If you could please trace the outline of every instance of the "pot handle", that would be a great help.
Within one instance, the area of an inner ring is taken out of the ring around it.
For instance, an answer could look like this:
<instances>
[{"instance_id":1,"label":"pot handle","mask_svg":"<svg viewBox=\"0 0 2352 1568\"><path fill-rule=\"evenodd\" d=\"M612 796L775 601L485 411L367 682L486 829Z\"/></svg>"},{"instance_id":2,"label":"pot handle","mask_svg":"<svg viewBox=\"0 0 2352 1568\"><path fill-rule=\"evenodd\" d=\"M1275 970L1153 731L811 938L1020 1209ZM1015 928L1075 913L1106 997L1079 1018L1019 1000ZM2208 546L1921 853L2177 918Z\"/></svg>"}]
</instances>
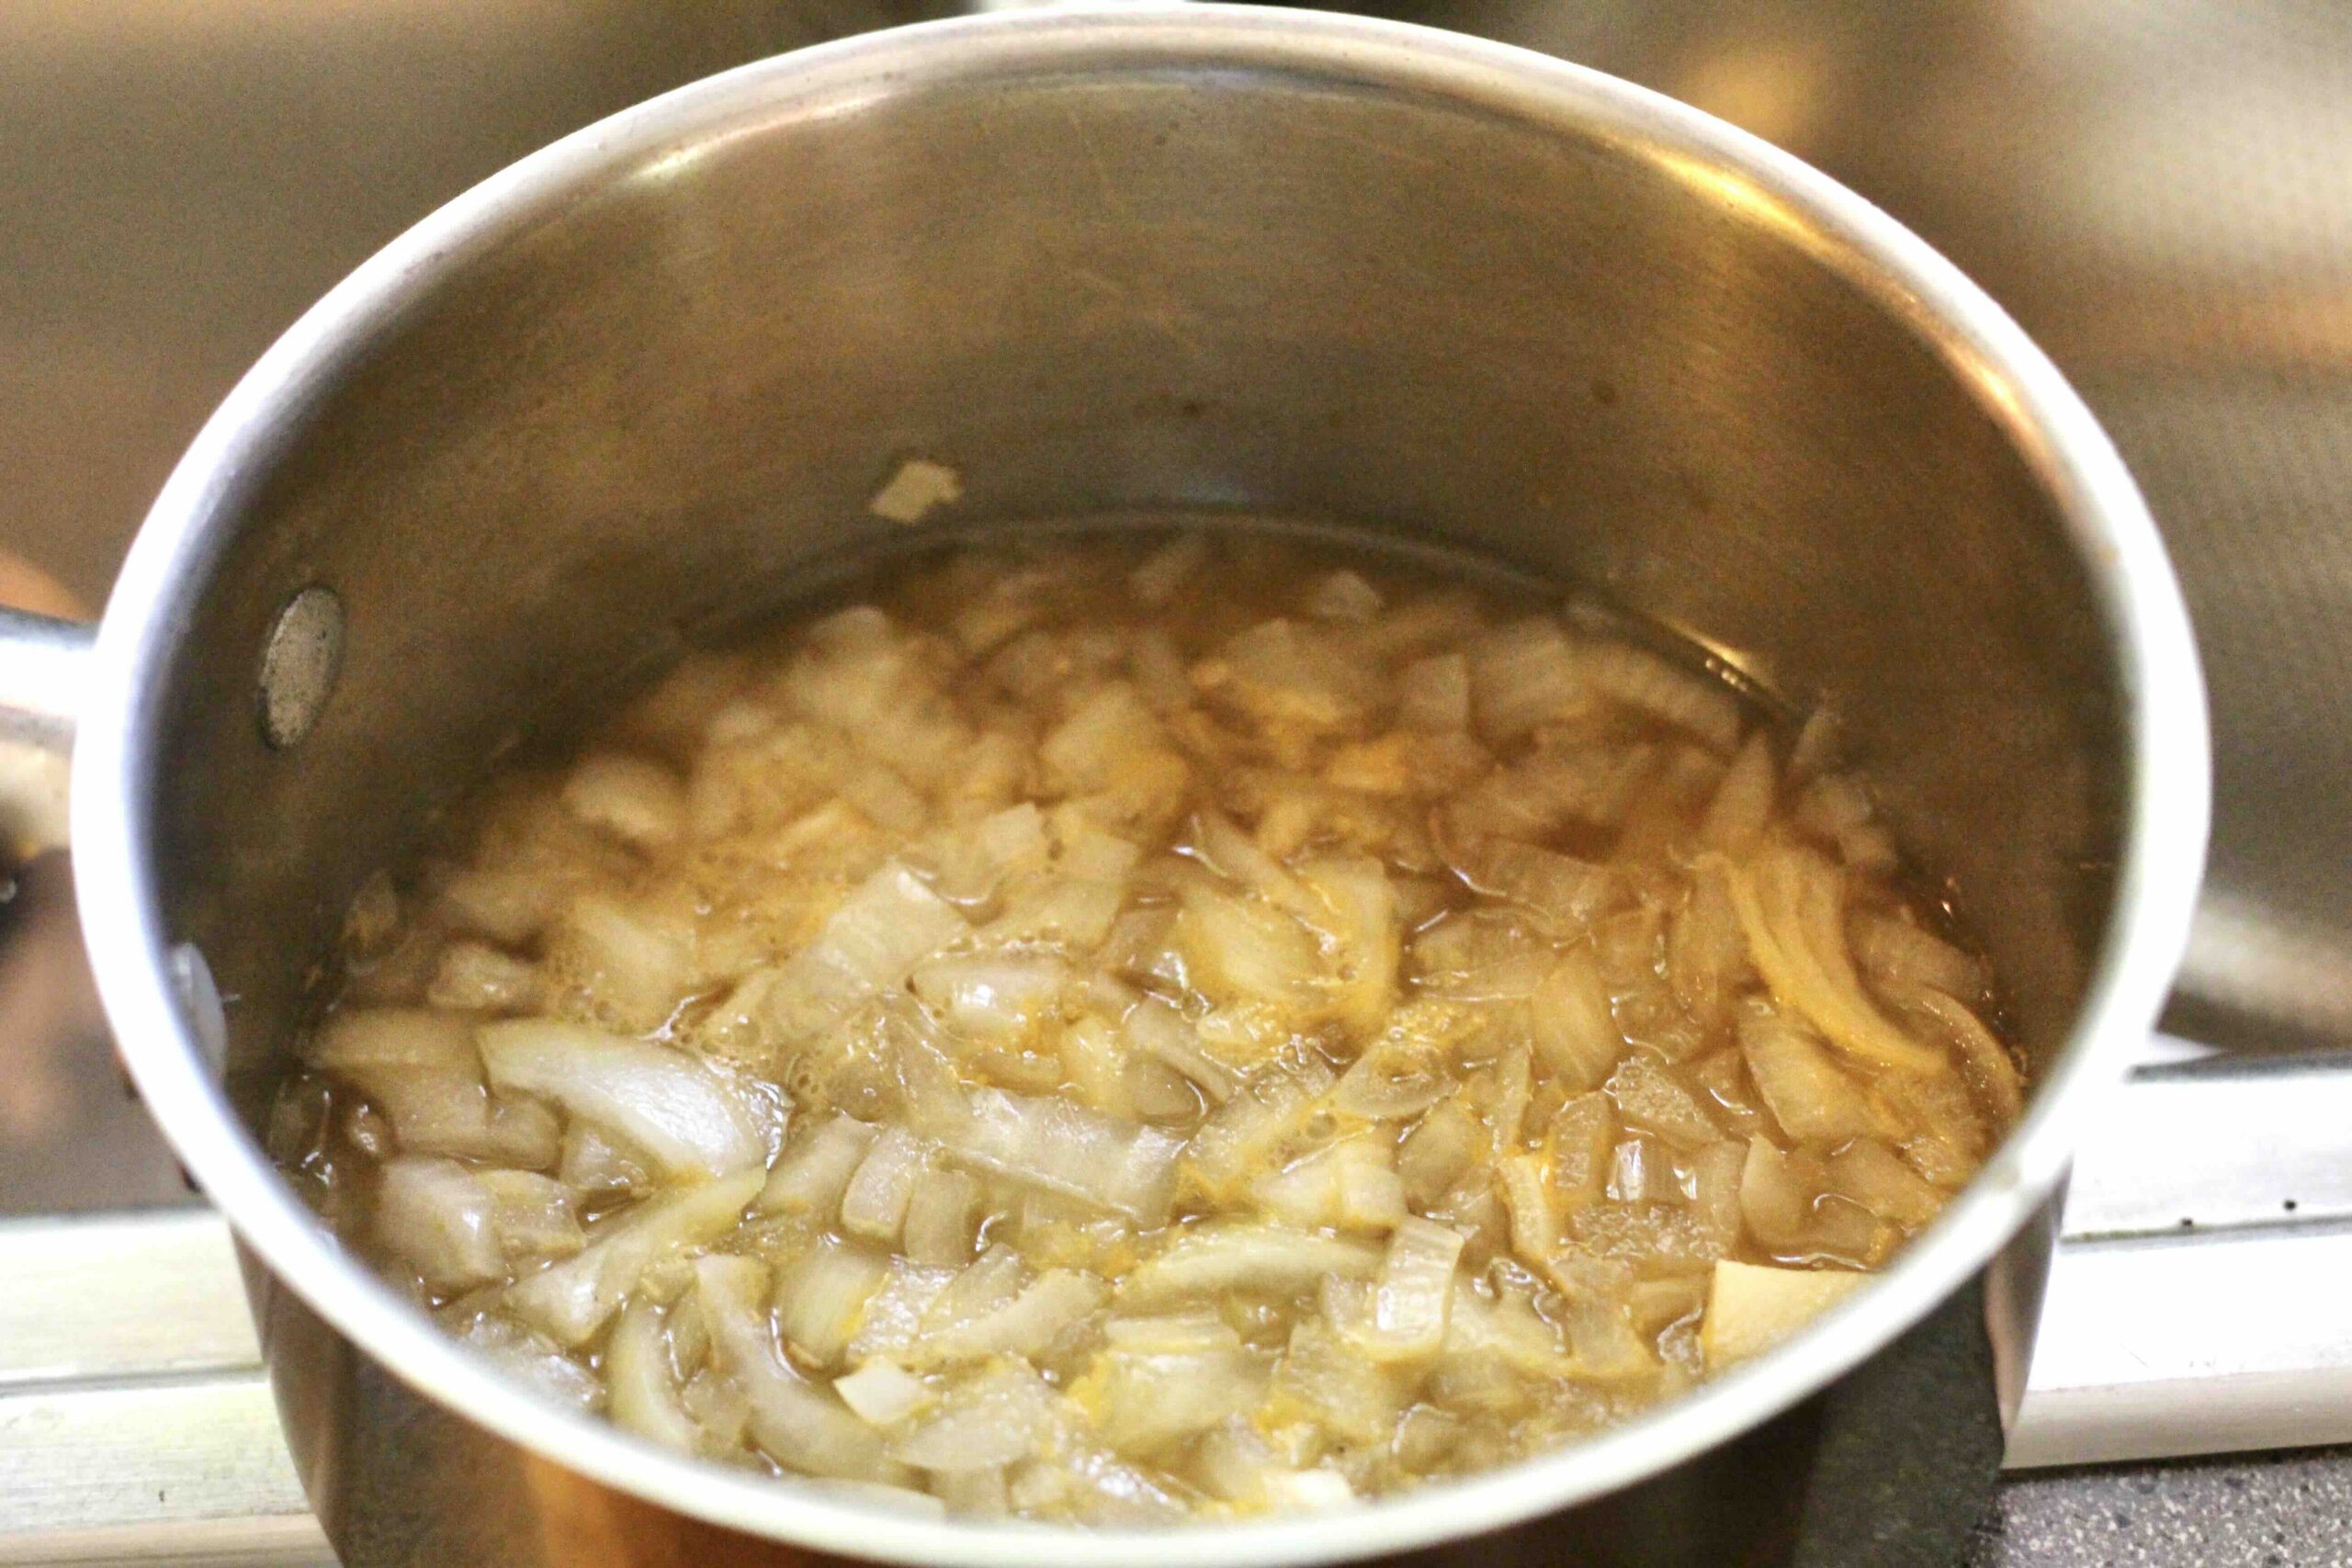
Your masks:
<instances>
[{"instance_id":1,"label":"pot handle","mask_svg":"<svg viewBox=\"0 0 2352 1568\"><path fill-rule=\"evenodd\" d=\"M96 634L95 626L0 606L0 829L18 860L66 843L68 760L83 701Z\"/></svg>"}]
</instances>

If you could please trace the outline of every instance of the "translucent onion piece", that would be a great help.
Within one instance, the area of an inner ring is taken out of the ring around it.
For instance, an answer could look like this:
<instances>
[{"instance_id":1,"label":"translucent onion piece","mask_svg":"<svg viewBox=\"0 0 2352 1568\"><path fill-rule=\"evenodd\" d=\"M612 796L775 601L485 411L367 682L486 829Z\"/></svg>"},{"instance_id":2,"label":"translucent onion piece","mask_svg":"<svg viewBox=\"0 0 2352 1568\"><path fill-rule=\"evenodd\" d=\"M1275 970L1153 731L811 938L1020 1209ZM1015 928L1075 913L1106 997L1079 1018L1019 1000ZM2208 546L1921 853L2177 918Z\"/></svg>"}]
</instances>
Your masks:
<instances>
[{"instance_id":1,"label":"translucent onion piece","mask_svg":"<svg viewBox=\"0 0 2352 1568\"><path fill-rule=\"evenodd\" d=\"M1621 1063L1603 1089L1625 1123L1653 1133L1682 1150L1700 1149L1722 1137L1722 1130L1693 1096L1650 1055L1637 1052Z\"/></svg>"},{"instance_id":2,"label":"translucent onion piece","mask_svg":"<svg viewBox=\"0 0 2352 1568\"><path fill-rule=\"evenodd\" d=\"M680 1400L660 1309L641 1300L625 1309L605 1346L603 1369L610 1392L610 1415L625 1429L678 1451L694 1453L701 1447L700 1431Z\"/></svg>"},{"instance_id":3,"label":"translucent onion piece","mask_svg":"<svg viewBox=\"0 0 2352 1568\"><path fill-rule=\"evenodd\" d=\"M875 1427L892 1427L933 1403L937 1395L924 1382L889 1360L877 1359L833 1381L833 1390L857 1416Z\"/></svg>"},{"instance_id":4,"label":"translucent onion piece","mask_svg":"<svg viewBox=\"0 0 2352 1568\"><path fill-rule=\"evenodd\" d=\"M1891 1131L1886 1115L1873 1107L1861 1086L1842 1072L1815 1035L1798 1021L1759 1009L1744 1011L1738 1032L1742 1054L1759 1095L1792 1141L1829 1143Z\"/></svg>"},{"instance_id":5,"label":"translucent onion piece","mask_svg":"<svg viewBox=\"0 0 2352 1568\"><path fill-rule=\"evenodd\" d=\"M1452 1228L1410 1215L1396 1226L1374 1288L1369 1344L1382 1359L1408 1359L1434 1354L1443 1343L1450 1314L1455 1270L1465 1239Z\"/></svg>"},{"instance_id":6,"label":"translucent onion piece","mask_svg":"<svg viewBox=\"0 0 2352 1568\"><path fill-rule=\"evenodd\" d=\"M911 975L912 988L956 1032L972 1040L1011 1042L1026 1035L1057 1007L1070 976L1067 963L1047 954L974 953L933 958L918 966Z\"/></svg>"},{"instance_id":7,"label":"translucent onion piece","mask_svg":"<svg viewBox=\"0 0 2352 1568\"><path fill-rule=\"evenodd\" d=\"M1095 1429L1111 1446L1130 1458L1145 1458L1255 1408L1264 1394L1267 1369L1264 1359L1236 1346L1184 1352L1155 1353L1115 1350L1099 1356L1072 1390L1072 1400L1089 1414Z\"/></svg>"},{"instance_id":8,"label":"translucent onion piece","mask_svg":"<svg viewBox=\"0 0 2352 1568\"><path fill-rule=\"evenodd\" d=\"M1289 1136L1333 1081L1329 1069L1311 1063L1296 1070L1274 1064L1252 1075L1227 1102L1206 1118L1185 1149L1185 1164L1193 1180L1214 1196L1237 1195L1261 1160Z\"/></svg>"},{"instance_id":9,"label":"translucent onion piece","mask_svg":"<svg viewBox=\"0 0 2352 1568\"><path fill-rule=\"evenodd\" d=\"M650 1269L729 1231L760 1189L764 1175L755 1168L653 1199L600 1225L582 1253L520 1280L507 1291L505 1299L512 1312L565 1346L577 1347L591 1339Z\"/></svg>"},{"instance_id":10,"label":"translucent onion piece","mask_svg":"<svg viewBox=\"0 0 2352 1568\"><path fill-rule=\"evenodd\" d=\"M931 1414L892 1446L892 1453L899 1461L926 1471L955 1472L997 1468L1044 1451L1060 1418L1060 1398L1027 1364L1004 1359L949 1391Z\"/></svg>"},{"instance_id":11,"label":"translucent onion piece","mask_svg":"<svg viewBox=\"0 0 2352 1568\"><path fill-rule=\"evenodd\" d=\"M671 1177L718 1176L765 1162L765 1142L743 1096L707 1064L677 1049L548 1019L526 1019L486 1024L476 1034L492 1082L501 1089L535 1095L611 1131L648 1155Z\"/></svg>"},{"instance_id":12,"label":"translucent onion piece","mask_svg":"<svg viewBox=\"0 0 2352 1568\"><path fill-rule=\"evenodd\" d=\"M786 1041L799 1041L833 1022L884 988L902 983L919 962L968 930L964 919L900 863L891 862L863 883L833 914L813 942L786 962L763 1000L766 1021Z\"/></svg>"},{"instance_id":13,"label":"translucent onion piece","mask_svg":"<svg viewBox=\"0 0 2352 1568\"><path fill-rule=\"evenodd\" d=\"M1587 671L1577 657L1563 628L1547 617L1532 617L1499 629L1479 639L1469 650L1470 675L1479 730L1491 745L1517 739L1537 726L1589 711L1596 698Z\"/></svg>"},{"instance_id":14,"label":"translucent onion piece","mask_svg":"<svg viewBox=\"0 0 2352 1568\"><path fill-rule=\"evenodd\" d=\"M586 1241L576 1216L573 1194L563 1183L535 1172L491 1168L476 1172L476 1179L493 1201L492 1221L502 1252L509 1259L569 1257L579 1252Z\"/></svg>"},{"instance_id":15,"label":"translucent onion piece","mask_svg":"<svg viewBox=\"0 0 2352 1568\"><path fill-rule=\"evenodd\" d=\"M1940 1026L1958 1048L1964 1072L1983 1101L2004 1124L2014 1121L2022 1111L2022 1081L2009 1050L1987 1030L1974 1012L1954 998L1931 988L1923 988L1917 994L1916 1004Z\"/></svg>"},{"instance_id":16,"label":"translucent onion piece","mask_svg":"<svg viewBox=\"0 0 2352 1568\"><path fill-rule=\"evenodd\" d=\"M1943 1064L1939 1054L1908 1038L1883 1017L1861 988L1846 949L1842 917L1843 880L1837 869L1811 852L1792 845L1767 846L1745 864L1725 863L1728 887L1758 968L1781 1001L1807 1018L1832 1043L1864 1059L1909 1073L1933 1073Z\"/></svg>"},{"instance_id":17,"label":"translucent onion piece","mask_svg":"<svg viewBox=\"0 0 2352 1568\"><path fill-rule=\"evenodd\" d=\"M1547 1067L1565 1086L1577 1092L1599 1087L1628 1047L1612 1014L1610 994L1589 946L1579 945L1561 953L1528 1000L1529 1037Z\"/></svg>"},{"instance_id":18,"label":"translucent onion piece","mask_svg":"<svg viewBox=\"0 0 2352 1568\"><path fill-rule=\"evenodd\" d=\"M1460 653L1436 654L1412 662L1399 674L1398 721L1412 729L1442 734L1457 732L1468 728L1471 717L1471 678L1468 660Z\"/></svg>"},{"instance_id":19,"label":"translucent onion piece","mask_svg":"<svg viewBox=\"0 0 2352 1568\"><path fill-rule=\"evenodd\" d=\"M492 1096L483 1085L472 1019L417 1010L345 1010L331 1015L310 1043L311 1061L320 1068L357 1086L390 1121L402 1153L476 1158L536 1168L554 1163L560 1130L555 1118L541 1105Z\"/></svg>"},{"instance_id":20,"label":"translucent onion piece","mask_svg":"<svg viewBox=\"0 0 2352 1568\"><path fill-rule=\"evenodd\" d=\"M881 1438L832 1394L804 1381L778 1354L764 1307L767 1271L755 1258L710 1255L695 1261L695 1275L698 1297L709 1324L716 1363L735 1380L749 1403L749 1435L763 1450L791 1468L822 1477L899 1483L905 1475L888 1457Z\"/></svg>"},{"instance_id":21,"label":"translucent onion piece","mask_svg":"<svg viewBox=\"0 0 2352 1568\"><path fill-rule=\"evenodd\" d=\"M808 1363L824 1367L838 1362L860 1327L868 1303L881 1288L889 1271L888 1256L864 1244L826 1236L779 1270L775 1292L779 1327L792 1350Z\"/></svg>"},{"instance_id":22,"label":"translucent onion piece","mask_svg":"<svg viewBox=\"0 0 2352 1568\"><path fill-rule=\"evenodd\" d=\"M1040 1357L1068 1329L1098 1310L1109 1297L1108 1288L1094 1276L1067 1269L1049 1269L1026 1284L1011 1300L971 1317L944 1324L926 1336L910 1353L925 1364L1004 1354Z\"/></svg>"},{"instance_id":23,"label":"translucent onion piece","mask_svg":"<svg viewBox=\"0 0 2352 1568\"><path fill-rule=\"evenodd\" d=\"M1127 1047L1159 1061L1193 1082L1212 1103L1220 1104L1230 1097L1238 1084L1236 1074L1202 1050L1195 1030L1174 1006L1158 998L1147 998L1130 1010L1123 1021L1123 1036Z\"/></svg>"},{"instance_id":24,"label":"translucent onion piece","mask_svg":"<svg viewBox=\"0 0 2352 1568\"><path fill-rule=\"evenodd\" d=\"M1376 1032L1388 1017L1395 997L1400 961L1400 931L1396 892L1380 863L1368 856L1319 856L1300 867L1300 880L1320 907L1304 918L1324 936L1326 950L1337 959L1329 992L1333 1011L1343 1025L1360 1036Z\"/></svg>"},{"instance_id":25,"label":"translucent onion piece","mask_svg":"<svg viewBox=\"0 0 2352 1568\"><path fill-rule=\"evenodd\" d=\"M684 789L669 770L648 759L614 752L592 752L575 763L560 792L563 805L580 820L639 847L656 848L674 842L683 833L688 810Z\"/></svg>"},{"instance_id":26,"label":"translucent onion piece","mask_svg":"<svg viewBox=\"0 0 2352 1568\"><path fill-rule=\"evenodd\" d=\"M1147 1310L1194 1298L1216 1297L1232 1291L1279 1296L1307 1288L1328 1275L1368 1278L1379 1268L1383 1253L1369 1246L1280 1225L1227 1223L1200 1225L1185 1232L1136 1267L1115 1289L1122 1310Z\"/></svg>"},{"instance_id":27,"label":"translucent onion piece","mask_svg":"<svg viewBox=\"0 0 2352 1568\"><path fill-rule=\"evenodd\" d=\"M402 1158L388 1161L379 1173L374 1224L376 1241L389 1252L416 1270L429 1289L452 1293L503 1277L506 1269L495 1223L496 1199L475 1175L453 1160L442 1158Z\"/></svg>"},{"instance_id":28,"label":"translucent onion piece","mask_svg":"<svg viewBox=\"0 0 2352 1568\"><path fill-rule=\"evenodd\" d=\"M1648 713L1693 734L1718 752L1730 753L1738 744L1743 725L1737 697L1722 681L1693 672L1627 642L1598 641L1584 643L1579 651L1585 673L1596 687L1619 703Z\"/></svg>"},{"instance_id":29,"label":"translucent onion piece","mask_svg":"<svg viewBox=\"0 0 2352 1568\"><path fill-rule=\"evenodd\" d=\"M444 947L424 998L433 1008L443 1010L501 1013L530 1010L539 1006L546 989L541 973L536 965L481 943L458 940Z\"/></svg>"},{"instance_id":30,"label":"translucent onion piece","mask_svg":"<svg viewBox=\"0 0 2352 1568\"><path fill-rule=\"evenodd\" d=\"M787 1146L766 1181L757 1204L763 1213L805 1213L829 1220L834 1215L842 1195L878 1133L876 1126L836 1112L808 1134L798 1137Z\"/></svg>"},{"instance_id":31,"label":"translucent onion piece","mask_svg":"<svg viewBox=\"0 0 2352 1568\"><path fill-rule=\"evenodd\" d=\"M1259 1179L1251 1190L1258 1204L1273 1217L1298 1226L1385 1231L1397 1224L1406 1215L1404 1186L1392 1166L1390 1148L1372 1138L1354 1138L1334 1145Z\"/></svg>"},{"instance_id":32,"label":"translucent onion piece","mask_svg":"<svg viewBox=\"0 0 2352 1568\"><path fill-rule=\"evenodd\" d=\"M1167 1215L1182 1140L1159 1129L1123 1122L1057 1098L1038 1098L981 1089L970 1094L967 1110L927 1117L923 1129L953 1156L989 1171L1098 1205L1154 1225Z\"/></svg>"},{"instance_id":33,"label":"translucent onion piece","mask_svg":"<svg viewBox=\"0 0 2352 1568\"><path fill-rule=\"evenodd\" d=\"M921 1265L959 1267L971 1258L980 1190L979 1182L963 1171L928 1169L910 1195L903 1227L903 1251L909 1259Z\"/></svg>"},{"instance_id":34,"label":"translucent onion piece","mask_svg":"<svg viewBox=\"0 0 2352 1568\"><path fill-rule=\"evenodd\" d=\"M923 1146L910 1134L896 1127L886 1130L871 1145L842 1192L840 1211L842 1224L851 1234L886 1244L898 1241L914 1189L926 1171Z\"/></svg>"}]
</instances>

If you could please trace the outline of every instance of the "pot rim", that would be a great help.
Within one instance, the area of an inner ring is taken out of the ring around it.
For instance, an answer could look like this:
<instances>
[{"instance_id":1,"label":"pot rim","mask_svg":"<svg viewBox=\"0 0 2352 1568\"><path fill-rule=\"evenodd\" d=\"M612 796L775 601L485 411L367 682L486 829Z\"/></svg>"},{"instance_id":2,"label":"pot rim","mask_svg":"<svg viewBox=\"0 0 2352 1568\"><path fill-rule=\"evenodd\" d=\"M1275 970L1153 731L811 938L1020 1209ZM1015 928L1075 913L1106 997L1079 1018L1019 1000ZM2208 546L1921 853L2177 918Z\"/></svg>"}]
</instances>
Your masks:
<instances>
[{"instance_id":1,"label":"pot rim","mask_svg":"<svg viewBox=\"0 0 2352 1568\"><path fill-rule=\"evenodd\" d=\"M2204 692L2183 601L2153 523L2121 461L2077 394L1998 306L1919 239L1846 187L1745 132L1645 88L1535 52L1408 24L1309 12L1207 6L998 13L892 28L761 61L690 85L576 131L474 186L394 240L322 299L242 378L175 467L134 542L102 622L73 770L77 894L101 995L143 1100L199 1184L272 1274L372 1359L424 1394L519 1445L619 1491L717 1525L846 1555L927 1563L1081 1568L1296 1563L1382 1554L1525 1521L1644 1479L1770 1417L1876 1352L1962 1284L2030 1217L2061 1180L2077 1129L2150 1028L2186 943L2211 809ZM1945 1213L1880 1279L1770 1353L1620 1427L1508 1467L1330 1514L1147 1531L937 1521L686 1458L545 1404L453 1341L341 1248L280 1177L229 1105L175 981L150 823L165 681L191 607L236 527L241 500L324 391L450 272L588 193L621 180L660 178L705 150L794 112L844 112L878 95L1041 72L1129 70L1209 60L1238 69L1331 79L1426 96L1546 132L1590 138L1657 165L1693 194L1770 225L1907 325L1970 389L2054 502L2099 600L2124 711L2129 799L2114 911L2080 1013L2018 1124Z\"/></svg>"}]
</instances>

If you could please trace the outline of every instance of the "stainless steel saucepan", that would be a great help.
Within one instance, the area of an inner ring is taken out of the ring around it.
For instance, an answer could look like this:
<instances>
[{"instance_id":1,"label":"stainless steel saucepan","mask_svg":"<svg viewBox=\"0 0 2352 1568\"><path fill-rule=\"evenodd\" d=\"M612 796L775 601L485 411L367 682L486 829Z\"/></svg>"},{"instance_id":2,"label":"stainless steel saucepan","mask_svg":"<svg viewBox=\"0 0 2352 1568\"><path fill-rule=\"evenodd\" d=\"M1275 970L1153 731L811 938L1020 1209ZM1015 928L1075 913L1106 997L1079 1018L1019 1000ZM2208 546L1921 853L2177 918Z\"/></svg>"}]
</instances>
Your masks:
<instances>
[{"instance_id":1,"label":"stainless steel saucepan","mask_svg":"<svg viewBox=\"0 0 2352 1568\"><path fill-rule=\"evenodd\" d=\"M147 519L96 633L13 618L0 671L17 733L74 738L72 825L81 908L108 1013L146 1102L240 1237L293 1450L331 1536L352 1564L781 1562L811 1550L933 1564L1229 1564L1338 1560L1455 1539L1588 1501L1724 1442L1851 1369L1965 1282L2053 1190L2086 1113L2151 1021L2183 942L2206 833L2208 756L2199 679L2177 586L2132 483L2084 407L2013 323L1951 266L1856 196L1736 130L1638 88L1533 54L1396 25L1247 7L1001 14L873 35L732 71L580 131L469 192L404 235L323 299L246 376L187 453ZM1606 591L1797 701L1832 704L1900 831L1993 953L2034 1077L2028 1114L1966 1192L1872 1287L1771 1355L1591 1441L1476 1478L1323 1517L1148 1534L941 1523L678 1457L540 1404L447 1339L335 1246L270 1168L255 1132L352 891L520 736L562 732L621 681L766 600L811 559L904 532L867 507L878 485L918 457L954 470L962 492L932 520L962 523L1204 512L1340 521L1457 545Z\"/></svg>"}]
</instances>

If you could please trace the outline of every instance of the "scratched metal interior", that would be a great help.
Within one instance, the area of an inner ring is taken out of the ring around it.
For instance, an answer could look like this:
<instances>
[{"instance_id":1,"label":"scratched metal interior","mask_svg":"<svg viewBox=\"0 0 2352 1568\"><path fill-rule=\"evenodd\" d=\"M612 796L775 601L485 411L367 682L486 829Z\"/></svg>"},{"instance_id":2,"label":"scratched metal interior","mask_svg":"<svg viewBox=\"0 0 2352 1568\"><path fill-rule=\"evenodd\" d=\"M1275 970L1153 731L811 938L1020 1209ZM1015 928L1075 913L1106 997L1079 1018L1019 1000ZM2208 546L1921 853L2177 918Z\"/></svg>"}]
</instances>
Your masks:
<instances>
[{"instance_id":1,"label":"scratched metal interior","mask_svg":"<svg viewBox=\"0 0 2352 1568\"><path fill-rule=\"evenodd\" d=\"M2212 688L2219 761L2212 875L2174 1024L2226 1047L2276 1050L2352 1039L2352 913L2337 890L2352 847L2352 7L2324 0L1399 0L1369 9L1505 38L1626 75L1720 113L1817 164L1892 209L1975 275L2053 354L2107 422L2146 491L2185 579ZM23 0L0 7L0 547L96 604L149 499L211 405L275 334L337 276L444 197L564 130L701 73L821 37L957 8L874 0L367 0L300 7L255 0ZM50 872L8 916L0 970L0 1212L148 1202L182 1194L170 1161L117 1086L60 923L71 919Z\"/></svg>"}]
</instances>

